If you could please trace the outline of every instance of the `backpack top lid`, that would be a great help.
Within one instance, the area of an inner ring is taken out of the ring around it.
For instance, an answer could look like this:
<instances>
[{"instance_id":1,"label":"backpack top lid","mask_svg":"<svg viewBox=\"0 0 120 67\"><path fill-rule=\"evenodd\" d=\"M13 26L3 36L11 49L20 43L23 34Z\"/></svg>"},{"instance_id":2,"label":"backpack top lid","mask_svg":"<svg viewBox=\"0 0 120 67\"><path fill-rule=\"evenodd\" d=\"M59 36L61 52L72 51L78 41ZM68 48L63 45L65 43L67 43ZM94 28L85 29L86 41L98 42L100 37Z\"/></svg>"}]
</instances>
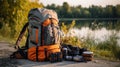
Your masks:
<instances>
[{"instance_id":1,"label":"backpack top lid","mask_svg":"<svg viewBox=\"0 0 120 67\"><path fill-rule=\"evenodd\" d=\"M59 22L57 14L54 10L43 8L35 8L31 9L28 15L28 19L33 18L33 17L38 18L39 22L40 23L44 22L46 19L51 18L55 19L58 23Z\"/></svg>"}]
</instances>

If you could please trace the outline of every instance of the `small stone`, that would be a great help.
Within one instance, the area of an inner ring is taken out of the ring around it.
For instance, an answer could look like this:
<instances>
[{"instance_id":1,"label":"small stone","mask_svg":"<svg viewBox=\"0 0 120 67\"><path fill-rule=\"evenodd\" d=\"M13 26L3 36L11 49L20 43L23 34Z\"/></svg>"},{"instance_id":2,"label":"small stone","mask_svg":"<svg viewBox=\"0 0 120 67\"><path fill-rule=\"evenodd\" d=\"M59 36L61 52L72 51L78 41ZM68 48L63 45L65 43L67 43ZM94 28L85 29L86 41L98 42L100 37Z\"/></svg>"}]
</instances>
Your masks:
<instances>
[{"instance_id":1,"label":"small stone","mask_svg":"<svg viewBox=\"0 0 120 67\"><path fill-rule=\"evenodd\" d=\"M98 60L95 60L92 62L97 63L98 63Z\"/></svg>"}]
</instances>

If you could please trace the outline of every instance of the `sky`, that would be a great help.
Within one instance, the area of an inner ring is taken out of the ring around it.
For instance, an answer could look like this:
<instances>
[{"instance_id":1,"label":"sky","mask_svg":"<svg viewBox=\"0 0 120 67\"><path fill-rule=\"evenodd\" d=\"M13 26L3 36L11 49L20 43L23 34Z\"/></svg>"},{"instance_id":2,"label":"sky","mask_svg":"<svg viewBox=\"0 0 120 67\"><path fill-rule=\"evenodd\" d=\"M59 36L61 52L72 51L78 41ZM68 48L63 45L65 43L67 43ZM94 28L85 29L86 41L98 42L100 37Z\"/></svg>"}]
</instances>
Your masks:
<instances>
[{"instance_id":1,"label":"sky","mask_svg":"<svg viewBox=\"0 0 120 67\"><path fill-rule=\"evenodd\" d=\"M62 2L66 2L71 6L76 6L81 5L83 7L88 7L92 5L102 6L105 7L107 5L114 5L114 6L118 4L120 4L120 0L40 0L41 4L42 2L44 6L48 5L49 3L49 5L54 3L54 4L58 5L62 5L64 3Z\"/></svg>"}]
</instances>

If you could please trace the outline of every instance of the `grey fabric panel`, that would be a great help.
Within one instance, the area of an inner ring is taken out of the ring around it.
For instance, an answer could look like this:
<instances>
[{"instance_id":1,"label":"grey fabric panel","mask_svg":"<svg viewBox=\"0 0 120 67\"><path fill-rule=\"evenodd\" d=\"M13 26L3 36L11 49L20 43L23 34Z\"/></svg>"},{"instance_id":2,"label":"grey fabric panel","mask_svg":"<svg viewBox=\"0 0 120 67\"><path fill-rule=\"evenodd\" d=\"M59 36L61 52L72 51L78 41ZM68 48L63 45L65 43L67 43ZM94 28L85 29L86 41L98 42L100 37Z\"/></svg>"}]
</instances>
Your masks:
<instances>
[{"instance_id":1,"label":"grey fabric panel","mask_svg":"<svg viewBox=\"0 0 120 67\"><path fill-rule=\"evenodd\" d=\"M29 48L34 47L37 45L30 42L29 43Z\"/></svg>"},{"instance_id":2,"label":"grey fabric panel","mask_svg":"<svg viewBox=\"0 0 120 67\"><path fill-rule=\"evenodd\" d=\"M33 26L39 27L40 25L38 21L34 20L29 20L29 24Z\"/></svg>"},{"instance_id":3,"label":"grey fabric panel","mask_svg":"<svg viewBox=\"0 0 120 67\"><path fill-rule=\"evenodd\" d=\"M38 9L33 9L30 11L28 17L29 15L28 19L30 20L31 18L35 18L39 20L39 24L40 22L43 18L41 13L40 13Z\"/></svg>"},{"instance_id":4,"label":"grey fabric panel","mask_svg":"<svg viewBox=\"0 0 120 67\"><path fill-rule=\"evenodd\" d=\"M28 40L29 44L28 48L30 48L34 46L36 46L36 44L31 43L30 36Z\"/></svg>"},{"instance_id":5,"label":"grey fabric panel","mask_svg":"<svg viewBox=\"0 0 120 67\"><path fill-rule=\"evenodd\" d=\"M43 44L47 45L51 44L60 43L60 35L59 26L54 26L49 25L45 27L44 28L45 32L44 30L44 39L45 43ZM52 28L53 27L53 30Z\"/></svg>"},{"instance_id":6,"label":"grey fabric panel","mask_svg":"<svg viewBox=\"0 0 120 67\"><path fill-rule=\"evenodd\" d=\"M39 33L38 38L38 46L42 45L41 44L41 26L39 26L39 31L38 35Z\"/></svg>"},{"instance_id":7,"label":"grey fabric panel","mask_svg":"<svg viewBox=\"0 0 120 67\"><path fill-rule=\"evenodd\" d=\"M44 40L45 42L44 43L45 45L54 44L55 39L54 38L52 29L51 25L47 25L49 26L44 27L44 33L43 31L44 35Z\"/></svg>"},{"instance_id":8,"label":"grey fabric panel","mask_svg":"<svg viewBox=\"0 0 120 67\"><path fill-rule=\"evenodd\" d=\"M30 44L32 42L36 43L36 29L35 28L31 28L30 36L29 41L30 39Z\"/></svg>"},{"instance_id":9,"label":"grey fabric panel","mask_svg":"<svg viewBox=\"0 0 120 67\"><path fill-rule=\"evenodd\" d=\"M53 18L57 20L57 22L59 22L58 17L56 12L52 10L43 8L40 8L36 9L32 9L29 13L29 19L32 17L37 17L35 18L39 19L39 23L41 24L43 22L48 18Z\"/></svg>"},{"instance_id":10,"label":"grey fabric panel","mask_svg":"<svg viewBox=\"0 0 120 67\"><path fill-rule=\"evenodd\" d=\"M41 13L43 18L42 18L41 22L42 22L46 19L49 18L53 18L57 20L57 22L59 22L58 17L56 12L52 10L43 8L38 8L39 12Z\"/></svg>"}]
</instances>

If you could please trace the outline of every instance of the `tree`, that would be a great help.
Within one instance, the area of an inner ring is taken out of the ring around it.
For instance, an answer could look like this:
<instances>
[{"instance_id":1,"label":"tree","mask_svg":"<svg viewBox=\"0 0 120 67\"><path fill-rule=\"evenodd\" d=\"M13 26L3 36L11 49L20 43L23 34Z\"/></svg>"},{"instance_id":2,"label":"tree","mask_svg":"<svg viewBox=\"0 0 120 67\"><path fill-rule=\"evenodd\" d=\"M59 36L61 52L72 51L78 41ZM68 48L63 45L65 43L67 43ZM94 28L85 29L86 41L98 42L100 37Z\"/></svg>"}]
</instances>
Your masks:
<instances>
[{"instance_id":1,"label":"tree","mask_svg":"<svg viewBox=\"0 0 120 67\"><path fill-rule=\"evenodd\" d=\"M72 17L75 18L80 17L81 16L81 12L80 8L77 8L73 7L72 10L73 10L72 13Z\"/></svg>"},{"instance_id":2,"label":"tree","mask_svg":"<svg viewBox=\"0 0 120 67\"><path fill-rule=\"evenodd\" d=\"M120 18L120 5L117 5L115 9L116 17Z\"/></svg>"},{"instance_id":3,"label":"tree","mask_svg":"<svg viewBox=\"0 0 120 67\"><path fill-rule=\"evenodd\" d=\"M107 5L106 7L98 6L93 5L88 8L84 8L80 6L82 5L75 6L77 7L72 6L72 7L66 2L64 2L62 6L56 6L55 4L49 5L48 4L46 8L49 8L55 10L58 14L59 18L113 18L117 17L115 18L120 17L120 5L112 6L114 5Z\"/></svg>"},{"instance_id":4,"label":"tree","mask_svg":"<svg viewBox=\"0 0 120 67\"><path fill-rule=\"evenodd\" d=\"M1 33L3 29L6 33L7 29L5 31L4 28L6 27L10 28L10 30L7 34L7 35L2 34L2 35L7 36L8 36L8 34L12 37L10 38L14 38L18 37L20 31L23 26L27 21L27 17L29 10L33 8L41 7L44 5L40 5L37 1L37 0L35 2L31 2L28 0L0 0L0 10L1 8L0 13L0 25L2 25L1 30L0 29Z\"/></svg>"},{"instance_id":5,"label":"tree","mask_svg":"<svg viewBox=\"0 0 120 67\"><path fill-rule=\"evenodd\" d=\"M113 6L112 5L108 5L108 7L107 5L105 9L106 11L106 15L109 19L110 16L112 19L113 15Z\"/></svg>"},{"instance_id":6,"label":"tree","mask_svg":"<svg viewBox=\"0 0 120 67\"><path fill-rule=\"evenodd\" d=\"M69 17L69 14L71 14L71 8L67 2L64 2L62 8L62 12L61 12L64 16L65 17Z\"/></svg>"}]
</instances>

